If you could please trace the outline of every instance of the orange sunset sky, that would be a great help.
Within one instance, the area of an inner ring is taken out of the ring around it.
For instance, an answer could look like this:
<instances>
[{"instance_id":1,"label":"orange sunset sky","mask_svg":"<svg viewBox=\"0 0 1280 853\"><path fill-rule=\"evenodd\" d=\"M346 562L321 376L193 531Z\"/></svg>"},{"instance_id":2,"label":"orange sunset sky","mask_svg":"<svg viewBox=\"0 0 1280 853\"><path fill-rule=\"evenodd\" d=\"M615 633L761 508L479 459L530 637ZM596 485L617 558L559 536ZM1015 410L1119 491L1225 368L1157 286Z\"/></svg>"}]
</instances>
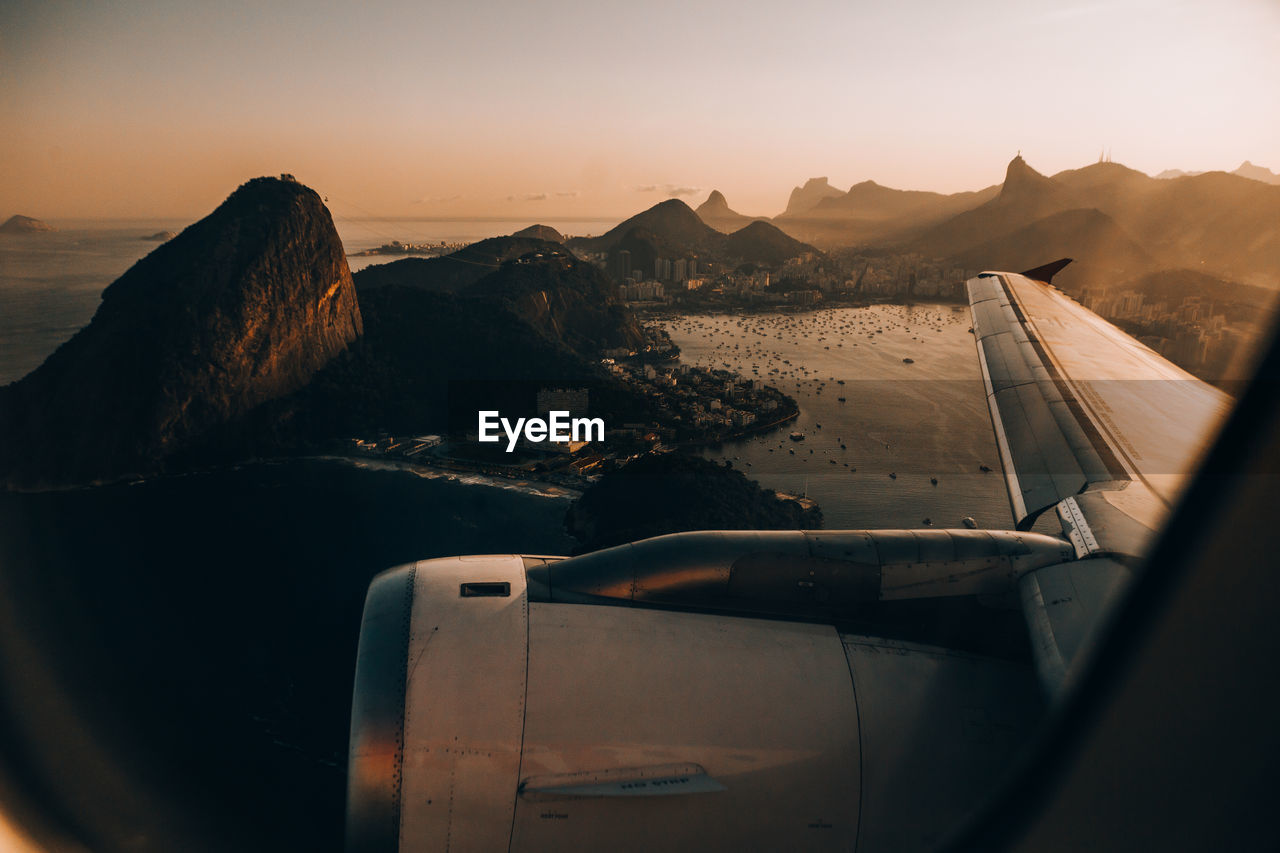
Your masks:
<instances>
[{"instance_id":1,"label":"orange sunset sky","mask_svg":"<svg viewBox=\"0 0 1280 853\"><path fill-rule=\"evenodd\" d=\"M541 219L627 215L674 194L695 205L718 188L741 213L772 216L782 210L791 187L820 174L842 189L867 178L895 187L953 192L996 184L1016 151L1046 174L1087 164L1107 147L1116 161L1144 171L1234 169L1244 159L1280 170L1280 3L1275 0L1180 0L892 2L788 0L476 3L377 2L361 7L322 2L112 3L10 0L0 11L0 219L18 212L42 218L202 216L249 176L290 172L325 194L346 214L406 217L487 216Z\"/></svg>"}]
</instances>

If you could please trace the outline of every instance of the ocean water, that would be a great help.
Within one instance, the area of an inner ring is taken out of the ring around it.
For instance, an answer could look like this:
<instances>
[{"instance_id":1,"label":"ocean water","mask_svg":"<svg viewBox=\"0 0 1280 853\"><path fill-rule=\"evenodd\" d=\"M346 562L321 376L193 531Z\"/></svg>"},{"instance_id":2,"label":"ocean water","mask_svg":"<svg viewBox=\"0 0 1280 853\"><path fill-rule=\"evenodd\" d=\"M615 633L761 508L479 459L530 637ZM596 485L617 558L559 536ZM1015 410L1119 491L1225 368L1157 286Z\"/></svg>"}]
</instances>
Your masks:
<instances>
[{"instance_id":1,"label":"ocean water","mask_svg":"<svg viewBox=\"0 0 1280 853\"><path fill-rule=\"evenodd\" d=\"M134 223L70 221L54 221L57 232L10 235L0 233L0 385L15 381L34 369L63 342L89 322L97 308L103 289L159 244L142 238L163 230L177 231L189 223L170 220Z\"/></svg>"}]
</instances>

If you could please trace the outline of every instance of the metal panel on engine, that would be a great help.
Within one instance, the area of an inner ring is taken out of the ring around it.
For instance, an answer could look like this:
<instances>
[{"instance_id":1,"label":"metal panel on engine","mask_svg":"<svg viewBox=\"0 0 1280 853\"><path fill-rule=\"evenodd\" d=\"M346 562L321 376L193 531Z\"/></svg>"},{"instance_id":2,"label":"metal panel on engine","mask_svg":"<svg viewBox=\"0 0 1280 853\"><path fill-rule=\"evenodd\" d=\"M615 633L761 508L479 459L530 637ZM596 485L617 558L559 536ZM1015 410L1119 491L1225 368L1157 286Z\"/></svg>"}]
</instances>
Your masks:
<instances>
[{"instance_id":1,"label":"metal panel on engine","mask_svg":"<svg viewBox=\"0 0 1280 853\"><path fill-rule=\"evenodd\" d=\"M1013 755L1023 745L1044 710L1033 669L1028 666L923 645L870 637L846 635L842 637L858 699L862 746L862 821L857 849L861 853L907 853L934 850L987 800L1013 763Z\"/></svg>"},{"instance_id":2,"label":"metal panel on engine","mask_svg":"<svg viewBox=\"0 0 1280 853\"><path fill-rule=\"evenodd\" d=\"M529 615L530 654L522 780L564 774L625 773L631 768L697 765L716 786L676 786L693 792L659 796L519 797L511 850L817 849L852 850L857 836L860 769L857 712L840 638L831 626L627 608L533 603Z\"/></svg>"},{"instance_id":3,"label":"metal panel on engine","mask_svg":"<svg viewBox=\"0 0 1280 853\"><path fill-rule=\"evenodd\" d=\"M435 560L418 563L409 637L405 694L400 850L506 850L509 840L514 793L518 784L527 642L527 606L524 562L520 557L500 556Z\"/></svg>"}]
</instances>

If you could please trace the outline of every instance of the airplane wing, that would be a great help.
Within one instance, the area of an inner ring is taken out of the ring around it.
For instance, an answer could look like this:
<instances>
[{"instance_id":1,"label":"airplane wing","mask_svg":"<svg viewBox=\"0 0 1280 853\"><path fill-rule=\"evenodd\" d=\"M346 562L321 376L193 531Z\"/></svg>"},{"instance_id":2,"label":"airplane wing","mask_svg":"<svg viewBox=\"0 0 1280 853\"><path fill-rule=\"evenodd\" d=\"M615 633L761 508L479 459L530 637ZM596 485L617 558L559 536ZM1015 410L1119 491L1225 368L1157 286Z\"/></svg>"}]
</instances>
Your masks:
<instances>
[{"instance_id":1,"label":"airplane wing","mask_svg":"<svg viewBox=\"0 0 1280 853\"><path fill-rule=\"evenodd\" d=\"M1044 511L1053 507L1078 559L1026 574L1018 582L1042 680L1054 692L1065 683L1071 664L1085 648L1163 522L1231 405L1228 395L1179 368L1051 286L1026 274L984 272L967 282L975 337L989 406L1016 526L1029 531Z\"/></svg>"}]
</instances>

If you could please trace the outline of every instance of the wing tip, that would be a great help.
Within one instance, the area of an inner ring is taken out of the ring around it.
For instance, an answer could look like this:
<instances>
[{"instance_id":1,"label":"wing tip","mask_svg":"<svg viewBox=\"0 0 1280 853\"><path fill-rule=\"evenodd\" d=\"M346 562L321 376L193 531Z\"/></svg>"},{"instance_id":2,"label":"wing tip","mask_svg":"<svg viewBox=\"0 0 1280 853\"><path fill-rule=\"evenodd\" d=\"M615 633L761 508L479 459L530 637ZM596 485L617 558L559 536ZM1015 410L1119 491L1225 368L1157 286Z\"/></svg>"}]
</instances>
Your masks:
<instances>
[{"instance_id":1,"label":"wing tip","mask_svg":"<svg viewBox=\"0 0 1280 853\"><path fill-rule=\"evenodd\" d=\"M1061 258L1061 259L1027 270L1019 274L1028 278L1050 284L1054 275L1073 262L1073 258Z\"/></svg>"}]
</instances>

